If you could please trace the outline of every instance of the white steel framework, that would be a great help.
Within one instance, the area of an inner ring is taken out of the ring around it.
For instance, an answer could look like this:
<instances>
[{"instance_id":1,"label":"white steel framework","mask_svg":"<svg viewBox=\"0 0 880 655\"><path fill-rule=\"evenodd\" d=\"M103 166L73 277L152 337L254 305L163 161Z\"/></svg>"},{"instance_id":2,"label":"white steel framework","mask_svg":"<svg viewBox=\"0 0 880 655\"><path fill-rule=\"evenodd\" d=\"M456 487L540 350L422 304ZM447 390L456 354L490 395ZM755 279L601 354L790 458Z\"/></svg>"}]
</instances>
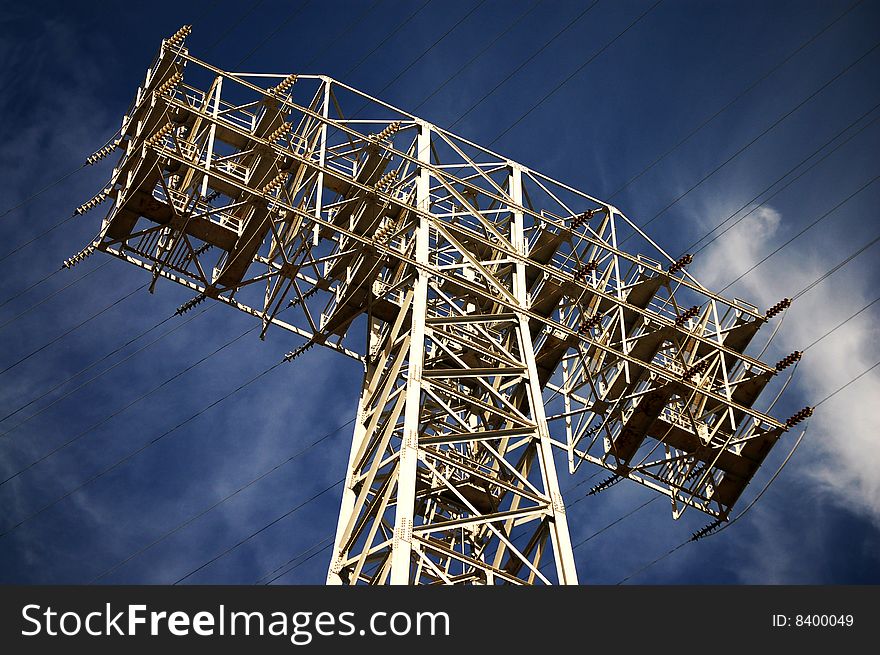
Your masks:
<instances>
[{"instance_id":1,"label":"white steel framework","mask_svg":"<svg viewBox=\"0 0 880 655\"><path fill-rule=\"evenodd\" d=\"M123 151L106 188L78 212L112 201L96 240L66 264L71 265L99 249L149 271L154 285L161 278L189 287L194 295L181 312L209 297L253 315L262 322L262 337L274 325L306 340L286 356L289 361L317 343L359 360L365 369L328 581L343 584L572 584L578 581L553 451L563 450L572 473L584 462L608 469L611 477L594 488L594 493L626 477L669 497L675 518L692 506L723 522L774 443L790 426L752 408L777 369L744 353L759 328L786 304L761 314L753 305L713 294L685 272L688 256L674 262L615 207L538 173L325 76L228 73L193 57L184 46L187 26L164 42L122 124L119 139L90 158L93 163L117 148Z\"/></svg>"}]
</instances>

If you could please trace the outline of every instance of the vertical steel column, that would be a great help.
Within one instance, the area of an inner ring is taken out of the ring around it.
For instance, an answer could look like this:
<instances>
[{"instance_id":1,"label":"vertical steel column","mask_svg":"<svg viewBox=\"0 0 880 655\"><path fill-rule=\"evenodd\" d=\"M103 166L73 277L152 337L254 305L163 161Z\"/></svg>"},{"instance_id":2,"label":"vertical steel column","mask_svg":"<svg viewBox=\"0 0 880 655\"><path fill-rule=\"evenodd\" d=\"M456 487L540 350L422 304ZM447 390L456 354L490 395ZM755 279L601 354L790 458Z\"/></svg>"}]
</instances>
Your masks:
<instances>
[{"instance_id":1,"label":"vertical steel column","mask_svg":"<svg viewBox=\"0 0 880 655\"><path fill-rule=\"evenodd\" d=\"M537 369L534 348L526 314L518 312L519 329L522 346L522 357L526 366L529 383L528 393L531 397L532 418L537 426L538 434L537 456L540 466L545 492L550 498L551 521L549 526L559 584L577 584L577 573L568 529L564 502L560 491ZM511 162L510 168L509 191L514 204L511 232L511 242L518 252L524 255L529 254L525 238L523 212L515 208L522 207L522 168ZM526 284L526 266L521 260L515 265L514 294L521 308L528 308L528 296Z\"/></svg>"},{"instance_id":2,"label":"vertical steel column","mask_svg":"<svg viewBox=\"0 0 880 655\"><path fill-rule=\"evenodd\" d=\"M427 312L428 273L424 267L417 270L414 288L404 415L404 427L398 467L398 487L392 550L390 583L400 585L410 584L410 570L412 558L412 537L415 501L421 402L421 378L424 360L425 338L425 323ZM414 235L416 242L416 259L420 264L427 265L429 250L429 225L423 215L418 220ZM430 211L430 170L423 166L418 171L416 187L417 208L424 212ZM419 162L430 164L431 127L426 123L420 121L417 145Z\"/></svg>"}]
</instances>

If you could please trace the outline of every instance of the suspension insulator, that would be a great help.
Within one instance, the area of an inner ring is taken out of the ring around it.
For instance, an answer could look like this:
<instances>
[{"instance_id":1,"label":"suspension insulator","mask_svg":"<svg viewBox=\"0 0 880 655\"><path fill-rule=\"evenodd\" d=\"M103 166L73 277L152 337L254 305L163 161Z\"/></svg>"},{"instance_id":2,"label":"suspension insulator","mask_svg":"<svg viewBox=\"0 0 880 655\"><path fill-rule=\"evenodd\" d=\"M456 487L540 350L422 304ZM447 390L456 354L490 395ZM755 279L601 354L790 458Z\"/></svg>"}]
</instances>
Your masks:
<instances>
[{"instance_id":1,"label":"suspension insulator","mask_svg":"<svg viewBox=\"0 0 880 655\"><path fill-rule=\"evenodd\" d=\"M70 269L80 262L88 258L95 250L95 245L89 245L81 251L63 262L62 267L66 269Z\"/></svg>"},{"instance_id":2,"label":"suspension insulator","mask_svg":"<svg viewBox=\"0 0 880 655\"><path fill-rule=\"evenodd\" d=\"M581 323L577 330L578 334L582 335L586 335L593 329L600 325L603 317L601 314L597 313L592 316Z\"/></svg>"},{"instance_id":3,"label":"suspension insulator","mask_svg":"<svg viewBox=\"0 0 880 655\"><path fill-rule=\"evenodd\" d=\"M203 254L212 248L213 248L213 244L209 243L206 243L201 246L193 251L193 257L199 256Z\"/></svg>"},{"instance_id":4,"label":"suspension insulator","mask_svg":"<svg viewBox=\"0 0 880 655\"><path fill-rule=\"evenodd\" d=\"M686 368L682 375L682 379L689 380L699 375L702 375L710 365L710 359L704 359L691 366Z\"/></svg>"},{"instance_id":5,"label":"suspension insulator","mask_svg":"<svg viewBox=\"0 0 880 655\"><path fill-rule=\"evenodd\" d=\"M208 297L204 294L200 294L196 296L185 302L178 307L174 315L181 315L189 311L201 303Z\"/></svg>"},{"instance_id":6,"label":"suspension insulator","mask_svg":"<svg viewBox=\"0 0 880 655\"><path fill-rule=\"evenodd\" d=\"M693 318L698 314L700 310L698 306L693 306L685 311L675 319L675 323L676 327L681 327L688 321Z\"/></svg>"},{"instance_id":7,"label":"suspension insulator","mask_svg":"<svg viewBox=\"0 0 880 655\"><path fill-rule=\"evenodd\" d=\"M578 282L583 282L590 273L598 269L599 263L597 260L592 260L574 271L573 275L573 279Z\"/></svg>"},{"instance_id":8,"label":"suspension insulator","mask_svg":"<svg viewBox=\"0 0 880 655\"><path fill-rule=\"evenodd\" d=\"M291 74L286 77L276 86L268 89L269 93L273 94L282 95L286 93L296 82L299 76L295 74Z\"/></svg>"},{"instance_id":9,"label":"suspension insulator","mask_svg":"<svg viewBox=\"0 0 880 655\"><path fill-rule=\"evenodd\" d=\"M813 408L808 406L807 406L797 412L785 421L785 425L786 429L790 429L799 423L813 415Z\"/></svg>"},{"instance_id":10,"label":"suspension insulator","mask_svg":"<svg viewBox=\"0 0 880 655\"><path fill-rule=\"evenodd\" d=\"M688 474L685 479L686 482L691 481L697 478L703 474L706 470L708 468L708 464L702 462L693 468Z\"/></svg>"},{"instance_id":11,"label":"suspension insulator","mask_svg":"<svg viewBox=\"0 0 880 655\"><path fill-rule=\"evenodd\" d=\"M777 372L781 371L793 364L797 362L802 358L803 352L801 351L795 351L779 361L775 364L775 368Z\"/></svg>"},{"instance_id":12,"label":"suspension insulator","mask_svg":"<svg viewBox=\"0 0 880 655\"><path fill-rule=\"evenodd\" d=\"M171 77L160 85L156 90L156 95L164 95L170 90L182 81L183 75L179 72L175 72Z\"/></svg>"},{"instance_id":13,"label":"suspension insulator","mask_svg":"<svg viewBox=\"0 0 880 655\"><path fill-rule=\"evenodd\" d=\"M723 521L720 519L716 519L716 520L708 524L702 528L693 533L690 541L696 541L703 538L709 534L715 531L722 525Z\"/></svg>"},{"instance_id":14,"label":"suspension insulator","mask_svg":"<svg viewBox=\"0 0 880 655\"><path fill-rule=\"evenodd\" d=\"M693 256L690 254L685 254L675 262L669 266L668 271L669 274L673 274L679 271L684 270L687 266L691 264L693 260Z\"/></svg>"},{"instance_id":15,"label":"suspension insulator","mask_svg":"<svg viewBox=\"0 0 880 655\"><path fill-rule=\"evenodd\" d=\"M269 183L263 188L263 194L270 194L281 187L285 180L288 174L286 171L282 171Z\"/></svg>"},{"instance_id":16,"label":"suspension insulator","mask_svg":"<svg viewBox=\"0 0 880 655\"><path fill-rule=\"evenodd\" d=\"M389 125L380 132L374 136L376 141L382 141L395 134L401 129L401 124L398 120Z\"/></svg>"},{"instance_id":17,"label":"suspension insulator","mask_svg":"<svg viewBox=\"0 0 880 655\"><path fill-rule=\"evenodd\" d=\"M106 191L101 191L94 197L82 205L81 205L74 210L74 215L81 215L89 211L98 205L104 202L109 197Z\"/></svg>"},{"instance_id":18,"label":"suspension insulator","mask_svg":"<svg viewBox=\"0 0 880 655\"><path fill-rule=\"evenodd\" d=\"M621 480L621 476L613 473L612 475L592 487L587 494L589 496L595 495L609 488Z\"/></svg>"},{"instance_id":19,"label":"suspension insulator","mask_svg":"<svg viewBox=\"0 0 880 655\"><path fill-rule=\"evenodd\" d=\"M378 191L386 191L394 182L397 178L398 174L397 170L392 170L382 176L376 183L374 188Z\"/></svg>"},{"instance_id":20,"label":"suspension insulator","mask_svg":"<svg viewBox=\"0 0 880 655\"><path fill-rule=\"evenodd\" d=\"M288 362L292 361L316 345L314 341L310 341L305 344L294 350L287 353L284 357L284 361Z\"/></svg>"},{"instance_id":21,"label":"suspension insulator","mask_svg":"<svg viewBox=\"0 0 880 655\"><path fill-rule=\"evenodd\" d=\"M168 122L149 138L145 142L146 146L153 148L171 132L173 128L172 123Z\"/></svg>"},{"instance_id":22,"label":"suspension insulator","mask_svg":"<svg viewBox=\"0 0 880 655\"><path fill-rule=\"evenodd\" d=\"M299 297L296 298L289 301L288 307L294 307L300 304L304 301L308 299L315 294L321 289L316 286L310 289Z\"/></svg>"},{"instance_id":23,"label":"suspension insulator","mask_svg":"<svg viewBox=\"0 0 880 655\"><path fill-rule=\"evenodd\" d=\"M191 25L184 25L176 32L172 36L165 40L165 44L173 47L177 47L181 45L189 34L191 33L192 27Z\"/></svg>"},{"instance_id":24,"label":"suspension insulator","mask_svg":"<svg viewBox=\"0 0 880 655\"><path fill-rule=\"evenodd\" d=\"M599 208L595 209L589 210L577 215L571 219L570 225L571 229L575 229L581 226L587 222L596 214L602 210Z\"/></svg>"},{"instance_id":25,"label":"suspension insulator","mask_svg":"<svg viewBox=\"0 0 880 655\"><path fill-rule=\"evenodd\" d=\"M290 132L293 126L290 123L284 122L265 139L270 143L273 143L283 136Z\"/></svg>"},{"instance_id":26,"label":"suspension insulator","mask_svg":"<svg viewBox=\"0 0 880 655\"><path fill-rule=\"evenodd\" d=\"M116 139L95 152L86 159L86 165L92 165L105 158L121 143L121 139Z\"/></svg>"},{"instance_id":27,"label":"suspension insulator","mask_svg":"<svg viewBox=\"0 0 880 655\"><path fill-rule=\"evenodd\" d=\"M383 244L387 243L397 226L396 221L390 221L378 229L373 237L377 243Z\"/></svg>"},{"instance_id":28,"label":"suspension insulator","mask_svg":"<svg viewBox=\"0 0 880 655\"><path fill-rule=\"evenodd\" d=\"M765 315L766 319L770 319L774 317L789 307L790 307L792 301L788 298L784 298L768 309Z\"/></svg>"}]
</instances>

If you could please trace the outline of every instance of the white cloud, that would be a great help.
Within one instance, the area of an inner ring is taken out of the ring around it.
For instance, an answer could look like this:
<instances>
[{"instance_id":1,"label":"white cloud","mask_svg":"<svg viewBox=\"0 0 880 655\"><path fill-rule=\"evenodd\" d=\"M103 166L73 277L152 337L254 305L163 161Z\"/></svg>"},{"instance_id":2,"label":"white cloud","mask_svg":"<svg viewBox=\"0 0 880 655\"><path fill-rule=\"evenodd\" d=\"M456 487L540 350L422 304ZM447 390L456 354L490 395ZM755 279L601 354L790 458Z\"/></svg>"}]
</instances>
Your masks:
<instances>
[{"instance_id":1,"label":"white cloud","mask_svg":"<svg viewBox=\"0 0 880 655\"><path fill-rule=\"evenodd\" d=\"M880 379L874 374L869 374L816 410L807 437L810 444L798 458L800 473L807 475L837 502L871 517L880 524L880 415L875 410L876 399L880 397ZM806 404L812 405L856 376L877 359L877 333L868 311L810 349L805 355L788 398L792 398L793 411ZM852 264L799 299L791 306L767 359L802 349L869 302L865 281L852 272L858 267ZM727 291L766 308L784 297L790 297L841 259L836 240L830 240L826 230L792 243ZM693 268L694 275L709 288L718 289L760 260L777 245L794 233L774 208L760 208L700 254ZM707 215L727 215L716 206Z\"/></svg>"}]
</instances>

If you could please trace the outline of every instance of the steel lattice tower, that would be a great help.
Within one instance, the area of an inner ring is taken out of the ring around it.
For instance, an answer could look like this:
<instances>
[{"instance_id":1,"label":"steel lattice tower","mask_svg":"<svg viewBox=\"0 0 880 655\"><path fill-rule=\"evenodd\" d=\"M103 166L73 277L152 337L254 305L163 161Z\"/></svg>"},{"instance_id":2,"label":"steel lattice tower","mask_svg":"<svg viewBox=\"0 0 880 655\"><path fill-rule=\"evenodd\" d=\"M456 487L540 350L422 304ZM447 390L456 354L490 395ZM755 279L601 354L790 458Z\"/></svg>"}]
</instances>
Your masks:
<instances>
[{"instance_id":1,"label":"steel lattice tower","mask_svg":"<svg viewBox=\"0 0 880 655\"><path fill-rule=\"evenodd\" d=\"M160 277L191 288L195 295L179 312L211 297L262 320L262 337L271 325L293 332L306 342L285 356L290 360L317 344L362 361L365 370L328 580L331 584L574 583L578 582L554 452L565 451L571 473L585 461L611 471L595 493L626 477L669 497L675 518L692 506L723 522L767 454L798 416L783 423L752 408L777 369L743 353L761 326L788 305L784 301L764 314L743 301L726 299L704 288L685 271L689 256L674 261L614 207L322 75L278 76L226 72L193 57L184 46L186 26L163 44L122 124L119 139L91 156L90 163L122 150L107 188L76 211L113 201L95 241L65 264L69 266L99 249L149 271L154 285ZM651 255L621 248L627 238Z\"/></svg>"}]
</instances>

